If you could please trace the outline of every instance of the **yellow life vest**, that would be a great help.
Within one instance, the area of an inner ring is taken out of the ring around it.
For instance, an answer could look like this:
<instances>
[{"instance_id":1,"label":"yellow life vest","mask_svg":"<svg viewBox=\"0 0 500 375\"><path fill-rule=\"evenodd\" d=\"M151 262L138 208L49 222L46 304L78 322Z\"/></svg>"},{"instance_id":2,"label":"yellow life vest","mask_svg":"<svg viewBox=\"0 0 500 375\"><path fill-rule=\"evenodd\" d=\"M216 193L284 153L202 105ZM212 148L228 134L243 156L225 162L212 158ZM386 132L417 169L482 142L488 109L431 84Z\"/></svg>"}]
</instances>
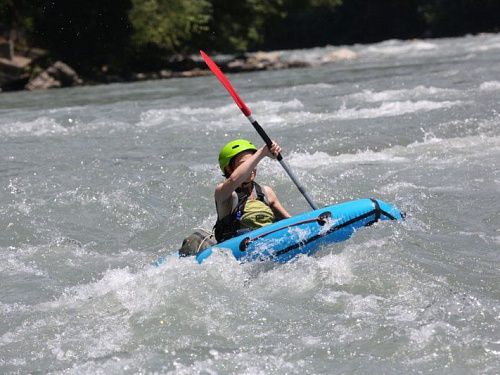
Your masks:
<instances>
[{"instance_id":1,"label":"yellow life vest","mask_svg":"<svg viewBox=\"0 0 500 375\"><path fill-rule=\"evenodd\" d=\"M275 221L275 216L271 208L266 204L260 200L256 199L247 200L240 220L240 224L242 228L254 229L259 228L272 223Z\"/></svg>"}]
</instances>

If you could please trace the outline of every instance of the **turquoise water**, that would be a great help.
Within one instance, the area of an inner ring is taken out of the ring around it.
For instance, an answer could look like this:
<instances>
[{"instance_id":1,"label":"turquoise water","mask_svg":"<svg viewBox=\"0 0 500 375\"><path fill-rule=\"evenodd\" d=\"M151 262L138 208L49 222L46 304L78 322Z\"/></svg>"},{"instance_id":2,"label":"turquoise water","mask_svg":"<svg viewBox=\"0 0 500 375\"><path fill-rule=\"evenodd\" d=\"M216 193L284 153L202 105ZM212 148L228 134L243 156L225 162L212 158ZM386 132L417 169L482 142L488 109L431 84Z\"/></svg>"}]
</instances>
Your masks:
<instances>
[{"instance_id":1,"label":"turquoise water","mask_svg":"<svg viewBox=\"0 0 500 375\"><path fill-rule=\"evenodd\" d=\"M398 41L348 47L358 54L358 59L320 66L319 61L334 47L282 52L283 58L308 60L313 68L234 75L229 77L265 130L282 145L284 157L319 206L367 196L390 201L409 214L405 223L383 223L358 231L351 240L323 248L317 255L279 266L265 263L240 265L224 254L217 254L201 266L188 259L172 260L158 269L150 265L158 256L172 253L195 227L211 228L215 220L213 188L222 179L216 161L219 148L230 138L243 137L261 141L214 77L118 84L30 93L0 94L0 373L173 373L261 374L406 373L494 374L500 372L500 205L499 201L500 119L500 34L455 39ZM273 186L284 206L294 215L309 208L278 163L267 160L258 167L258 181Z\"/></svg>"}]
</instances>

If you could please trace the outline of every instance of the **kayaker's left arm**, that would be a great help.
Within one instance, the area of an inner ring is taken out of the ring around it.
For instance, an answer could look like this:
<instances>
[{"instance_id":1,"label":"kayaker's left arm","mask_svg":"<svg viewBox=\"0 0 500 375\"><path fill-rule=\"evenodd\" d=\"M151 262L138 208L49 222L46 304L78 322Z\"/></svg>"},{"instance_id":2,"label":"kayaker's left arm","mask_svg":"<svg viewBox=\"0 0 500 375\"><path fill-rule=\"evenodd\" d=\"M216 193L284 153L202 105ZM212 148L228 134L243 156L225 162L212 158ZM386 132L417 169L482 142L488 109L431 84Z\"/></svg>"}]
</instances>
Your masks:
<instances>
[{"instance_id":1,"label":"kayaker's left arm","mask_svg":"<svg viewBox=\"0 0 500 375\"><path fill-rule=\"evenodd\" d=\"M267 197L269 204L275 215L278 220L291 217L291 216L283 206L282 206L275 193L269 186L264 186L263 188Z\"/></svg>"}]
</instances>

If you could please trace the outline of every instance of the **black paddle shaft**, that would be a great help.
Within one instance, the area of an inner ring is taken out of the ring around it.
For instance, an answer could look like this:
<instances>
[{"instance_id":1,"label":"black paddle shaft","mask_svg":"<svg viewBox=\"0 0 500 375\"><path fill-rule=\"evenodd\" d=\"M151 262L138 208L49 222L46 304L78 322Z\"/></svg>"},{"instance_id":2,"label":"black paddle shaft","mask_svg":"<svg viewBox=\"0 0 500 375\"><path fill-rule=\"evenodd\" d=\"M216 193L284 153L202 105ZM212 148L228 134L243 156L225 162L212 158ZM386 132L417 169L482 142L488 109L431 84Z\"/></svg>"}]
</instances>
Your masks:
<instances>
[{"instance_id":1,"label":"black paddle shaft","mask_svg":"<svg viewBox=\"0 0 500 375\"><path fill-rule=\"evenodd\" d=\"M250 120L252 125L264 141L269 149L272 145L272 141L264 130L257 121L249 116L249 120ZM281 161L283 158L280 152L277 156L277 161Z\"/></svg>"},{"instance_id":2,"label":"black paddle shaft","mask_svg":"<svg viewBox=\"0 0 500 375\"><path fill-rule=\"evenodd\" d=\"M312 209L316 210L318 207L300 183L295 175L285 161L280 152L277 156L277 159L285 170L296 186L301 193L309 204ZM257 121L251 116L247 116L248 119L269 148L273 145L271 140L267 134Z\"/></svg>"}]
</instances>

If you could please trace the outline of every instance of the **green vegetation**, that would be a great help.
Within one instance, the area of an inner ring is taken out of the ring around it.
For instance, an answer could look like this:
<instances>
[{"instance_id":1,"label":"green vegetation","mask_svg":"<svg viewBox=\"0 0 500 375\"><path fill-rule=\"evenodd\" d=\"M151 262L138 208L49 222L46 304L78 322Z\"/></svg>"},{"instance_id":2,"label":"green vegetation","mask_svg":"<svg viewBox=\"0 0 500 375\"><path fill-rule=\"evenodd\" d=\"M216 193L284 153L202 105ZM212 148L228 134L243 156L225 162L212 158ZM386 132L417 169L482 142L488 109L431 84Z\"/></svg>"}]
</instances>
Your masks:
<instances>
[{"instance_id":1,"label":"green vegetation","mask_svg":"<svg viewBox=\"0 0 500 375\"><path fill-rule=\"evenodd\" d=\"M207 24L210 18L211 5L208 1L202 0L132 0L132 7L129 13L129 18L134 30L132 42L138 49L145 45L152 45L161 46L169 51L173 51L189 41L196 35L208 30Z\"/></svg>"},{"instance_id":2,"label":"green vegetation","mask_svg":"<svg viewBox=\"0 0 500 375\"><path fill-rule=\"evenodd\" d=\"M103 69L121 74L132 71L154 70L166 65L170 56L195 52L201 48L212 52L235 53L259 49L299 48L330 44L366 43L392 38L441 37L500 30L500 1L496 0L244 0L237 1L215 0L0 0L0 34L5 39L14 38L18 47L36 46L47 49L53 59L62 59L84 75L95 76Z\"/></svg>"}]
</instances>

